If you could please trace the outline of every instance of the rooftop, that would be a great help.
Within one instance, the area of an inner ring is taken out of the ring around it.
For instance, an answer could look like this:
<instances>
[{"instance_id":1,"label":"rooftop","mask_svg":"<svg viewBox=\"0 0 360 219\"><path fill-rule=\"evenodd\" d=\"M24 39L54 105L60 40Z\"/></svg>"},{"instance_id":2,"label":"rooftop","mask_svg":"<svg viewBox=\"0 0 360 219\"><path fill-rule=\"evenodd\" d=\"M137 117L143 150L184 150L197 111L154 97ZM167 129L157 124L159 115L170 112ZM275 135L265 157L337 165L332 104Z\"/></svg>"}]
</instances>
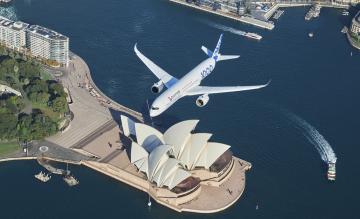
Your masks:
<instances>
[{"instance_id":1,"label":"rooftop","mask_svg":"<svg viewBox=\"0 0 360 219\"><path fill-rule=\"evenodd\" d=\"M39 34L47 38L54 39L62 40L66 40L69 38L53 30L37 25L31 25L28 29L30 32Z\"/></svg>"},{"instance_id":2,"label":"rooftop","mask_svg":"<svg viewBox=\"0 0 360 219\"><path fill-rule=\"evenodd\" d=\"M11 28L15 30L21 30L26 28L30 25L29 24L19 21L15 22L8 19L4 17L0 16L0 25L6 27Z\"/></svg>"}]
</instances>

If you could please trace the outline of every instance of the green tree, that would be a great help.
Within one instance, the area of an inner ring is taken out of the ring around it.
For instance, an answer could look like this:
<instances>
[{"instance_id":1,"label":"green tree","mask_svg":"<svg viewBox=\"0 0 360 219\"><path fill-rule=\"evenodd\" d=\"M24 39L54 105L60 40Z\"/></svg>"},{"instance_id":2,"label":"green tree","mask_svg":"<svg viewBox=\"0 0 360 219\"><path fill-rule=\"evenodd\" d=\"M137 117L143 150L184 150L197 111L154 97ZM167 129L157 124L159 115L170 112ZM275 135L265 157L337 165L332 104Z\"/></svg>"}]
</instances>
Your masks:
<instances>
[{"instance_id":1,"label":"green tree","mask_svg":"<svg viewBox=\"0 0 360 219\"><path fill-rule=\"evenodd\" d=\"M2 112L4 113L0 113L0 139L8 139L10 140L15 138L17 134L16 127L17 121L17 117L15 114L7 112Z\"/></svg>"},{"instance_id":2,"label":"green tree","mask_svg":"<svg viewBox=\"0 0 360 219\"><path fill-rule=\"evenodd\" d=\"M49 86L49 90L51 91L53 96L55 97L58 96L62 97L66 97L66 92L65 94L64 89L62 85L58 83L51 83Z\"/></svg>"},{"instance_id":3,"label":"green tree","mask_svg":"<svg viewBox=\"0 0 360 219\"><path fill-rule=\"evenodd\" d=\"M53 110L53 111L63 113L67 111L67 102L65 98L63 97L56 97L55 99L51 101L51 106Z\"/></svg>"}]
</instances>

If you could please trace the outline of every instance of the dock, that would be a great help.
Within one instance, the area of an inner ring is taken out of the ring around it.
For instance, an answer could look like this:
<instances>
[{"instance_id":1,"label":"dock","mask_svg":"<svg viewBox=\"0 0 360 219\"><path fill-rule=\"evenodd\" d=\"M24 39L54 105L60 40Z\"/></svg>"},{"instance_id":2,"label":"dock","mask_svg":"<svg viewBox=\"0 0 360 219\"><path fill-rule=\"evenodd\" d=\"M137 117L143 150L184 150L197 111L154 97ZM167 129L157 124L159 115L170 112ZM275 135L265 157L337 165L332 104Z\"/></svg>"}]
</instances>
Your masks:
<instances>
[{"instance_id":1,"label":"dock","mask_svg":"<svg viewBox=\"0 0 360 219\"><path fill-rule=\"evenodd\" d=\"M70 171L69 170L65 170L58 168L56 168L50 165L46 159L40 158L36 160L38 161L38 163L45 168L45 169L54 174L61 175L70 175Z\"/></svg>"},{"instance_id":2,"label":"dock","mask_svg":"<svg viewBox=\"0 0 360 219\"><path fill-rule=\"evenodd\" d=\"M259 20L249 16L237 16L233 14L224 12L222 11L215 11L213 10L209 7L204 5L200 6L198 6L194 4L187 3L186 1L180 0L169 0L169 1L189 7L203 11L209 13L221 16L244 23L256 26L262 28L266 29L271 30L274 28L274 24L271 23L266 21Z\"/></svg>"}]
</instances>

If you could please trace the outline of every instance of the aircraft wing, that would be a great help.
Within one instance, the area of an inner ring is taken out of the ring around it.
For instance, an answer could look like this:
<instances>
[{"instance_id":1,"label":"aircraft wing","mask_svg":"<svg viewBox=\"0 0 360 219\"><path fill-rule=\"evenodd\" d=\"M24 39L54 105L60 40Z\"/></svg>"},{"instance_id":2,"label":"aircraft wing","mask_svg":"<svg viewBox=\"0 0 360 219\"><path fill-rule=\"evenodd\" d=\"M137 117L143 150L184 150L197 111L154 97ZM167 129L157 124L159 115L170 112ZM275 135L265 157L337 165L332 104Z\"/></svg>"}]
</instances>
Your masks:
<instances>
[{"instance_id":1,"label":"aircraft wing","mask_svg":"<svg viewBox=\"0 0 360 219\"><path fill-rule=\"evenodd\" d=\"M259 89L267 86L268 84L269 86L270 80L268 83L263 85L243 86L233 86L219 87L199 86L193 88L186 92L186 94L190 96L194 95L211 94L223 93L232 92L236 92L250 90Z\"/></svg>"},{"instance_id":2,"label":"aircraft wing","mask_svg":"<svg viewBox=\"0 0 360 219\"><path fill-rule=\"evenodd\" d=\"M171 87L174 84L179 80L169 74L164 70L142 54L137 48L137 44L135 44L134 49L136 54L141 60L153 73L158 79L162 81L167 88Z\"/></svg>"}]
</instances>

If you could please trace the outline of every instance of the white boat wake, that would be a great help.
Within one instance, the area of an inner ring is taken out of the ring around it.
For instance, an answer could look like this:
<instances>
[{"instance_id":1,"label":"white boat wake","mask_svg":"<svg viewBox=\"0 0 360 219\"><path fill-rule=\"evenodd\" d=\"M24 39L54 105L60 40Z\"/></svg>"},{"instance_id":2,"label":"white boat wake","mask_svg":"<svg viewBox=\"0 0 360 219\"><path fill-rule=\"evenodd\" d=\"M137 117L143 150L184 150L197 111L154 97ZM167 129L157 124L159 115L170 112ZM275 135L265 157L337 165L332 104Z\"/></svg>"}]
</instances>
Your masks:
<instances>
[{"instance_id":1,"label":"white boat wake","mask_svg":"<svg viewBox=\"0 0 360 219\"><path fill-rule=\"evenodd\" d=\"M297 127L303 131L303 135L308 139L310 143L314 145L318 151L323 161L327 163L336 163L337 158L336 155L331 146L326 140L316 129L316 128L311 125L306 121L293 113L289 112L290 111L285 111L285 113L288 119L294 123Z\"/></svg>"},{"instance_id":2,"label":"white boat wake","mask_svg":"<svg viewBox=\"0 0 360 219\"><path fill-rule=\"evenodd\" d=\"M8 6L10 7L0 7L0 16L1 16L13 21L18 21L18 19L15 8L12 6Z\"/></svg>"},{"instance_id":3,"label":"white boat wake","mask_svg":"<svg viewBox=\"0 0 360 219\"><path fill-rule=\"evenodd\" d=\"M223 31L232 33L236 35L243 36L247 33L246 32L230 27L223 25L211 22L205 21L200 21L208 25L209 26Z\"/></svg>"}]
</instances>

